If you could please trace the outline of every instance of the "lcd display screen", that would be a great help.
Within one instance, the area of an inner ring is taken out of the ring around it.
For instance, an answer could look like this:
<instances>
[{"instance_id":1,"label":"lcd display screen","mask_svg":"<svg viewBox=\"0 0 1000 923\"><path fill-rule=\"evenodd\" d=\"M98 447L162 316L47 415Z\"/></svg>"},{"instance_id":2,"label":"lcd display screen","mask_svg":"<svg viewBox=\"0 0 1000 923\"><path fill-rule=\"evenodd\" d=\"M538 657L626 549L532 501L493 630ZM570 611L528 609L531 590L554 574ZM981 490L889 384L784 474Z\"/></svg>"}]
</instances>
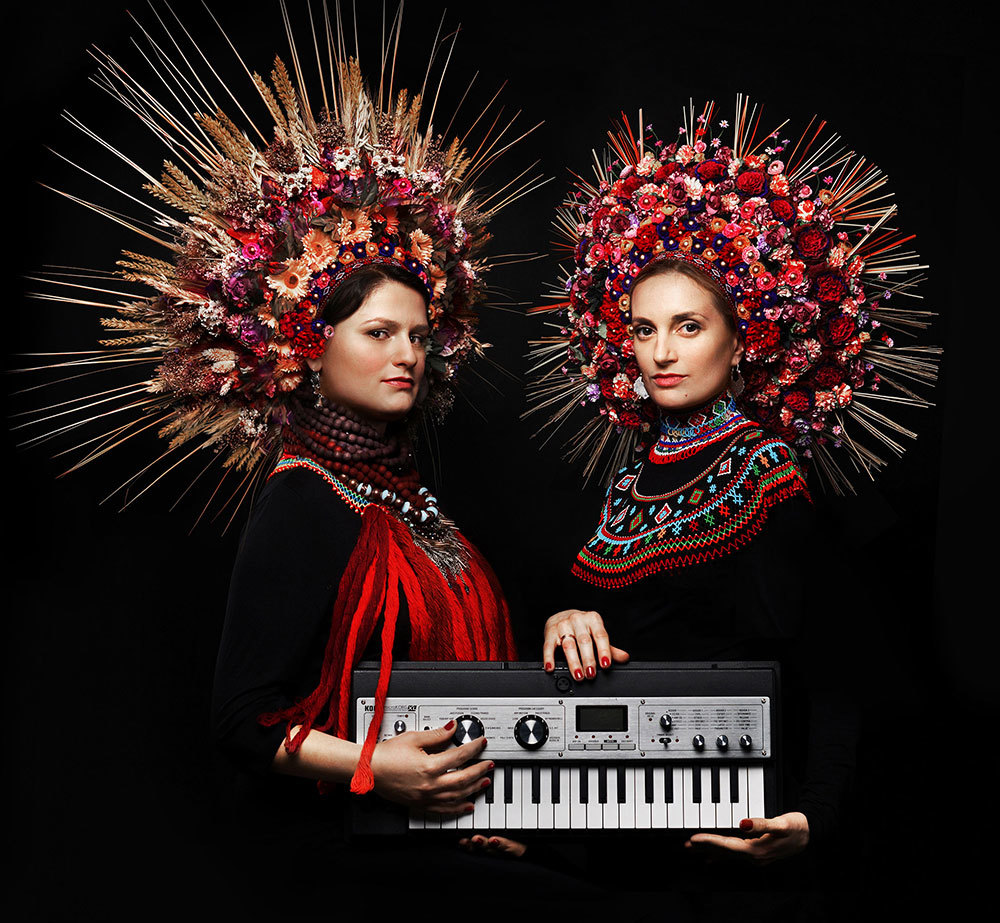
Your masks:
<instances>
[{"instance_id":1,"label":"lcd display screen","mask_svg":"<svg viewBox=\"0 0 1000 923\"><path fill-rule=\"evenodd\" d=\"M593 732L622 732L627 731L627 705L600 706L578 705L576 709L576 731Z\"/></svg>"}]
</instances>

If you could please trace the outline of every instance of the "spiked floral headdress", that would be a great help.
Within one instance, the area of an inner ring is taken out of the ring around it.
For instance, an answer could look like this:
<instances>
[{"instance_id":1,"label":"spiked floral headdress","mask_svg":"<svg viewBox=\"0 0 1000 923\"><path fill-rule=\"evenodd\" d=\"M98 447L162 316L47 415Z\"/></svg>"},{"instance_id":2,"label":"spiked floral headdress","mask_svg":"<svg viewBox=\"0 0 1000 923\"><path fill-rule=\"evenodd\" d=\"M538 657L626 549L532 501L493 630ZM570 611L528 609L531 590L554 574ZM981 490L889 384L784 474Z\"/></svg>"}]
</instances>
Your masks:
<instances>
[{"instance_id":1,"label":"spiked floral headdress","mask_svg":"<svg viewBox=\"0 0 1000 923\"><path fill-rule=\"evenodd\" d=\"M423 128L424 97L393 88L386 66L375 95L366 86L357 61L343 52L344 38L327 20L328 79L320 69L322 107L313 112L286 10L295 81L279 57L268 82L255 73L251 80L274 125L261 131L237 102L249 125L245 131L197 88L205 86L184 54L160 70L170 86L169 104L158 100L110 56L101 56L98 81L173 150L158 180L144 171L145 189L174 212L151 206L159 230L154 234L96 204L90 206L163 246L169 258L124 251L117 275L154 291L108 306L114 313L101 321L114 335L92 354L60 364L73 370L121 367L122 360L156 361L154 374L137 382L142 396L114 399L115 428L91 443L79 465L153 424L170 443L161 459L168 462L211 448L227 470L254 473L275 448L290 396L304 384L307 359L320 354L331 331L317 311L324 297L355 269L375 262L394 263L414 274L428 293L431 328L427 359L429 394L425 406L440 413L449 407L457 367L483 346L476 338L477 310L485 300L483 247L488 219L534 180L492 205L471 186L483 168L510 144L489 137L472 157L457 139L447 143L431 126L437 99ZM172 105L184 97L193 102L179 117ZM161 48L147 35L150 44L162 58ZM92 287L92 277L75 284Z\"/></svg>"},{"instance_id":2,"label":"spiked floral headdress","mask_svg":"<svg viewBox=\"0 0 1000 923\"><path fill-rule=\"evenodd\" d=\"M838 136L822 138L824 123L810 126L794 145L781 137L784 125L767 135L759 133L760 112L740 96L733 124L716 118L715 103L687 111L677 140L666 145L640 124L638 140L627 123L616 133L594 184L580 181L558 213L557 227L572 246L573 262L561 291L570 297L548 309L563 312L558 334L536 344L535 408L557 408L550 422L558 427L577 404L592 405L600 412L572 441L574 456L587 456L589 475L602 457L616 467L630 444L614 435L640 436L655 427L656 409L642 385L629 331L631 287L638 273L653 260L680 259L698 266L726 293L745 347L741 404L745 413L785 440L837 491L849 488L852 474L877 470L883 463L877 445L902 453L896 434L913 435L882 412L896 404L927 405L911 388L934 381L937 349L897 344L896 338L927 326L928 312L897 305L920 278L917 256L901 248L908 240L891 225L896 209L886 198L884 173L857 155L840 148Z\"/></svg>"}]
</instances>

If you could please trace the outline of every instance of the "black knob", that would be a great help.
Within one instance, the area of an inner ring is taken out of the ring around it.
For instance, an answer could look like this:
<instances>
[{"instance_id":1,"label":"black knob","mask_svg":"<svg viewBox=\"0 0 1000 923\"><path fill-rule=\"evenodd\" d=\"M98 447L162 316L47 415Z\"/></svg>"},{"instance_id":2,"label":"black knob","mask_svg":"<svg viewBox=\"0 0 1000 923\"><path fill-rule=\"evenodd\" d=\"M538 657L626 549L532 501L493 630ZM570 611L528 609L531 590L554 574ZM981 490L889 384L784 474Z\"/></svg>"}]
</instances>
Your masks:
<instances>
[{"instance_id":1,"label":"black knob","mask_svg":"<svg viewBox=\"0 0 1000 923\"><path fill-rule=\"evenodd\" d=\"M517 743L524 748L531 750L538 749L547 741L549 734L548 726L544 719L536 715L530 714L521 717L516 723L514 729L514 736Z\"/></svg>"},{"instance_id":2,"label":"black knob","mask_svg":"<svg viewBox=\"0 0 1000 923\"><path fill-rule=\"evenodd\" d=\"M460 745L484 736L484 728L482 723L477 717L470 715L463 715L456 719L456 726L453 736L453 740L456 745Z\"/></svg>"},{"instance_id":3,"label":"black knob","mask_svg":"<svg viewBox=\"0 0 1000 923\"><path fill-rule=\"evenodd\" d=\"M725 735L720 735L717 739L716 744L717 748L721 750L727 750L729 745L728 737Z\"/></svg>"},{"instance_id":4,"label":"black knob","mask_svg":"<svg viewBox=\"0 0 1000 923\"><path fill-rule=\"evenodd\" d=\"M393 729L395 734L399 735L406 731L407 727L406 722L402 719L398 719L394 722Z\"/></svg>"},{"instance_id":5,"label":"black knob","mask_svg":"<svg viewBox=\"0 0 1000 923\"><path fill-rule=\"evenodd\" d=\"M753 745L752 737L746 734L741 736L739 741L741 749L747 750L751 749Z\"/></svg>"},{"instance_id":6,"label":"black knob","mask_svg":"<svg viewBox=\"0 0 1000 923\"><path fill-rule=\"evenodd\" d=\"M668 714L664 714L660 717L659 722L664 731L668 731L672 728L672 717Z\"/></svg>"},{"instance_id":7,"label":"black knob","mask_svg":"<svg viewBox=\"0 0 1000 923\"><path fill-rule=\"evenodd\" d=\"M705 745L705 738L699 734L694 737L692 742L695 749L699 750L703 750Z\"/></svg>"}]
</instances>

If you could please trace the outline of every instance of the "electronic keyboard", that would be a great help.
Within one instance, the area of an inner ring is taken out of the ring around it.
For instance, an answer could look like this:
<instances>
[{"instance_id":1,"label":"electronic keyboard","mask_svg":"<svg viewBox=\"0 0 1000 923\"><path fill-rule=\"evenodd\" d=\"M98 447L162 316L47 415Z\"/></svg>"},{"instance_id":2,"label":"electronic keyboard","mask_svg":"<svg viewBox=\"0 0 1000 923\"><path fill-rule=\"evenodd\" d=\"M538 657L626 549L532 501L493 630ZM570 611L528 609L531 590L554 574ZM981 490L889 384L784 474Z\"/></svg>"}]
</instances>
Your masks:
<instances>
[{"instance_id":1,"label":"electronic keyboard","mask_svg":"<svg viewBox=\"0 0 1000 923\"><path fill-rule=\"evenodd\" d=\"M779 669L774 662L631 663L600 672L595 680L574 682L564 666L548 674L536 663L472 662L396 662L393 667L379 737L380 741L408 731L438 728L455 719L454 746L485 735L489 743L482 756L495 762L491 785L473 798L474 812L458 816L415 813L371 795L355 800L352 824L354 834L402 833L408 830L532 831L734 830L744 818L778 815ZM351 737L363 742L373 717L378 663L362 662L353 672Z\"/></svg>"}]
</instances>

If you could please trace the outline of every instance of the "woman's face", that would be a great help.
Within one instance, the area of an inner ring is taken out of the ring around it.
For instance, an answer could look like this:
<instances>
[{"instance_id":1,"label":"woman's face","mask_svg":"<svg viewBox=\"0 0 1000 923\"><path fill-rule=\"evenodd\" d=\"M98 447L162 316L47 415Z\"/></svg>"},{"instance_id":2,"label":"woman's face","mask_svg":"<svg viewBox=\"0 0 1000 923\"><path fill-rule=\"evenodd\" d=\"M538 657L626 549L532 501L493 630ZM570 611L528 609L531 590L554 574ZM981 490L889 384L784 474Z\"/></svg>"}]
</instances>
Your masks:
<instances>
[{"instance_id":1,"label":"woman's face","mask_svg":"<svg viewBox=\"0 0 1000 923\"><path fill-rule=\"evenodd\" d=\"M661 410L674 413L693 409L706 403L727 388L731 380L731 371L743 356L743 345L720 313L710 292L685 275L678 273L669 273L644 279L632 291L631 304L634 350L644 384L652 399Z\"/></svg>"},{"instance_id":2,"label":"woman's face","mask_svg":"<svg viewBox=\"0 0 1000 923\"><path fill-rule=\"evenodd\" d=\"M385 281L372 291L353 314L336 324L322 356L308 361L310 368L320 372L320 390L329 401L347 408L384 430L386 423L402 418L413 408L424 373L426 342L429 335L429 327L424 299L414 290L396 281Z\"/></svg>"}]
</instances>

